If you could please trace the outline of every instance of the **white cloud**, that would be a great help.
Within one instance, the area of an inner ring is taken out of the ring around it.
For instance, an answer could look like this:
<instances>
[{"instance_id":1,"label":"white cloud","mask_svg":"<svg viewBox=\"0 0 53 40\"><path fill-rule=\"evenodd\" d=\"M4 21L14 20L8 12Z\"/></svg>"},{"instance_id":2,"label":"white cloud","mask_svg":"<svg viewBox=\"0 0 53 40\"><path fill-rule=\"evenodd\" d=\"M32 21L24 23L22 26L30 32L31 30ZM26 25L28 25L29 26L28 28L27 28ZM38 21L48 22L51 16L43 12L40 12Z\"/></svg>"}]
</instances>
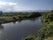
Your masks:
<instances>
[{"instance_id":1,"label":"white cloud","mask_svg":"<svg viewBox=\"0 0 53 40\"><path fill-rule=\"evenodd\" d=\"M12 2L1 2L0 0L0 6L3 5L16 5L16 3Z\"/></svg>"},{"instance_id":2,"label":"white cloud","mask_svg":"<svg viewBox=\"0 0 53 40\"><path fill-rule=\"evenodd\" d=\"M12 2L1 2L0 0L0 10L5 11L24 11L31 10L35 10L33 8L26 6L22 5L18 3Z\"/></svg>"},{"instance_id":3,"label":"white cloud","mask_svg":"<svg viewBox=\"0 0 53 40\"><path fill-rule=\"evenodd\" d=\"M5 11L11 11L15 8L13 7L17 5L17 3L11 2L4 2L0 1L0 10Z\"/></svg>"},{"instance_id":4,"label":"white cloud","mask_svg":"<svg viewBox=\"0 0 53 40\"><path fill-rule=\"evenodd\" d=\"M8 4L11 5L16 5L16 3L9 2Z\"/></svg>"},{"instance_id":5,"label":"white cloud","mask_svg":"<svg viewBox=\"0 0 53 40\"><path fill-rule=\"evenodd\" d=\"M4 2L0 2L0 5L6 5L6 3Z\"/></svg>"}]
</instances>

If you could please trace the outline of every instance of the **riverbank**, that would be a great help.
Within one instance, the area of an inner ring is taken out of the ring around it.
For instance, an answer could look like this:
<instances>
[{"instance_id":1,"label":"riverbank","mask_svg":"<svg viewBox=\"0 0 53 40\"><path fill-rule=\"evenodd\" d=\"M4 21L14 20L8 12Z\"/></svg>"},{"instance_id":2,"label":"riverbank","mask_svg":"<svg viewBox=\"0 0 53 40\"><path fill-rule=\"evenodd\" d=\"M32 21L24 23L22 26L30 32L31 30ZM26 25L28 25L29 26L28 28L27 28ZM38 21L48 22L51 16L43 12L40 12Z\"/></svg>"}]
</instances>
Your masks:
<instances>
[{"instance_id":1,"label":"riverbank","mask_svg":"<svg viewBox=\"0 0 53 40\"><path fill-rule=\"evenodd\" d=\"M13 22L22 20L34 18L41 16L41 14L39 13L34 12L36 13L29 13L31 14L27 13L29 14L22 13L18 14L20 13L15 14L17 13L13 14L8 15L10 14L3 15L0 15L0 24L3 23Z\"/></svg>"},{"instance_id":2,"label":"riverbank","mask_svg":"<svg viewBox=\"0 0 53 40\"><path fill-rule=\"evenodd\" d=\"M53 11L50 11L50 12L43 15L42 17L42 21L44 25L43 26L38 33L35 39L36 40L53 40L52 37L53 39Z\"/></svg>"},{"instance_id":3,"label":"riverbank","mask_svg":"<svg viewBox=\"0 0 53 40\"><path fill-rule=\"evenodd\" d=\"M29 38L32 40L53 40L52 37L53 39L53 11L51 11L42 15L42 19L43 27L38 31L37 35L33 35L35 36L35 38L31 37L34 39ZM29 40L28 38L27 40ZM25 40L26 40L26 39L25 38Z\"/></svg>"}]
</instances>

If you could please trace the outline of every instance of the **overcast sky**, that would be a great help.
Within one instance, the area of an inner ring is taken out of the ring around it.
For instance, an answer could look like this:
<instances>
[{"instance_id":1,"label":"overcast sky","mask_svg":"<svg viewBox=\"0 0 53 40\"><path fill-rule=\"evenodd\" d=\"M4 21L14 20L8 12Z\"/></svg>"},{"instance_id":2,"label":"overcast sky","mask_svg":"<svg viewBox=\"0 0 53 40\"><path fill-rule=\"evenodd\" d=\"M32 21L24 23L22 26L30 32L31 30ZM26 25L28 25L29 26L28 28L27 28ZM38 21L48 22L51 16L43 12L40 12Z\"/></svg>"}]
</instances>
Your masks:
<instances>
[{"instance_id":1,"label":"overcast sky","mask_svg":"<svg viewBox=\"0 0 53 40\"><path fill-rule=\"evenodd\" d=\"M33 10L31 11L36 10L49 10L53 9L53 0L0 0L0 10L5 11L22 11Z\"/></svg>"}]
</instances>

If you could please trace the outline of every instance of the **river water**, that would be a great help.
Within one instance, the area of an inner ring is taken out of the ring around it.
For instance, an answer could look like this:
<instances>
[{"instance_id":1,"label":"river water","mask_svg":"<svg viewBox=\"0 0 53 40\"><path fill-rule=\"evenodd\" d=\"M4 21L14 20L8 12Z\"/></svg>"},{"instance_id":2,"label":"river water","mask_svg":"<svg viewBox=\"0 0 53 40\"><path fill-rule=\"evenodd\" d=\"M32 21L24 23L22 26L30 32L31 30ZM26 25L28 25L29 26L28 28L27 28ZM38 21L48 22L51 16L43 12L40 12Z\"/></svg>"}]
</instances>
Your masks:
<instances>
[{"instance_id":1,"label":"river water","mask_svg":"<svg viewBox=\"0 0 53 40\"><path fill-rule=\"evenodd\" d=\"M12 23L7 23L0 25L3 27L1 28L0 29L0 40L20 40L28 35L32 33L32 34L36 34L38 30L42 27L41 17L39 17L34 20L23 20L19 22L20 21L14 22L16 23L10 22Z\"/></svg>"}]
</instances>

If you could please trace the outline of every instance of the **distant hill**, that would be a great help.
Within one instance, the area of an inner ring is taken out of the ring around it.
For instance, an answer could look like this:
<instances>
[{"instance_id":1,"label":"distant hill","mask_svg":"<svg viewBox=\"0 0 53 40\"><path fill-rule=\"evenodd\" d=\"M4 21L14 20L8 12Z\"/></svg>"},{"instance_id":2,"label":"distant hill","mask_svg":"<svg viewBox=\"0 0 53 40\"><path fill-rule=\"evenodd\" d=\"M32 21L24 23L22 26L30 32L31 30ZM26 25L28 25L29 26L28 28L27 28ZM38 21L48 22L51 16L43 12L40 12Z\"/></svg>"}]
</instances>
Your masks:
<instances>
[{"instance_id":1,"label":"distant hill","mask_svg":"<svg viewBox=\"0 0 53 40\"><path fill-rule=\"evenodd\" d=\"M19 11L20 10L16 11L5 11L8 12L47 12L51 10L25 10ZM4 10L3 12L5 12Z\"/></svg>"}]
</instances>

